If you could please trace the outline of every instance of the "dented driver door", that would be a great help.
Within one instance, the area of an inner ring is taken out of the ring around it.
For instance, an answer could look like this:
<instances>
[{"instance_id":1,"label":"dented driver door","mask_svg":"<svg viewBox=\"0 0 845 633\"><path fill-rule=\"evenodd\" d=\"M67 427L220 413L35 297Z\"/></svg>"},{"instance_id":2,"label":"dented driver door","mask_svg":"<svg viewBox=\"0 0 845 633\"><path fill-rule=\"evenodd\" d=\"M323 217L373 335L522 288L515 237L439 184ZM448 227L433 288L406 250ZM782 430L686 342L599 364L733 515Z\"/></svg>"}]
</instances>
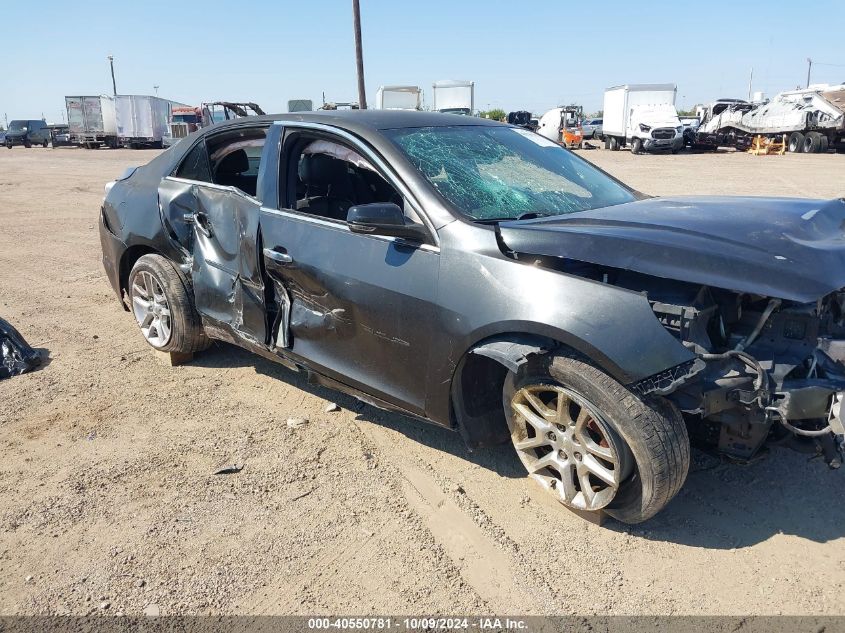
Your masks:
<instances>
[{"instance_id":1,"label":"dented driver door","mask_svg":"<svg viewBox=\"0 0 845 633\"><path fill-rule=\"evenodd\" d=\"M163 224L191 261L191 274L196 307L203 319L203 325L217 337L237 343L244 341L263 346L267 333L264 300L264 288L257 252L260 201L234 187L197 182L174 177L166 177L159 188L159 198Z\"/></svg>"},{"instance_id":2,"label":"dented driver door","mask_svg":"<svg viewBox=\"0 0 845 633\"><path fill-rule=\"evenodd\" d=\"M306 216L292 210L261 208L264 266L281 306L274 326L282 335L289 348L283 354L300 358L319 372L417 414L424 413L428 367L440 257L438 250L424 245L405 244L398 240L352 233L345 224Z\"/></svg>"}]
</instances>

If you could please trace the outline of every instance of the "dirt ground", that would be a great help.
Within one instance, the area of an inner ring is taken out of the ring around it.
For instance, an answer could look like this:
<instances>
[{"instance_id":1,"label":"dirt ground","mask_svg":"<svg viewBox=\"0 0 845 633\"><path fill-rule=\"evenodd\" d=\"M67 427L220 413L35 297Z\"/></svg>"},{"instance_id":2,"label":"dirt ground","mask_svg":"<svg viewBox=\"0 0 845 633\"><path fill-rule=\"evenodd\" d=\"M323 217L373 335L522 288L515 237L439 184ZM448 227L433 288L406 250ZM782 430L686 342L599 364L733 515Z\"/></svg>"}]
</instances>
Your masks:
<instances>
[{"instance_id":1,"label":"dirt ground","mask_svg":"<svg viewBox=\"0 0 845 633\"><path fill-rule=\"evenodd\" d=\"M697 452L684 490L656 519L632 529L611 521L600 528L569 513L523 476L521 465L508 447L468 453L457 434L388 414L328 390L307 385L299 375L229 345L218 344L186 366L171 368L158 361L114 296L101 267L96 218L105 182L155 155L148 150L0 149L0 313L50 358L41 370L0 383L0 615L26 613L446 614L488 612L515 614L842 614L845 573L845 469L831 472L821 460L778 449L750 466L732 465ZM595 149L581 154L631 185L651 194L733 194L832 197L845 195L845 155L760 157L732 153L643 156ZM245 463L238 474L212 475L221 465ZM309 424L292 430L285 421L292 416L309 418ZM324 412L330 401L341 405L338 412Z\"/></svg>"}]
</instances>

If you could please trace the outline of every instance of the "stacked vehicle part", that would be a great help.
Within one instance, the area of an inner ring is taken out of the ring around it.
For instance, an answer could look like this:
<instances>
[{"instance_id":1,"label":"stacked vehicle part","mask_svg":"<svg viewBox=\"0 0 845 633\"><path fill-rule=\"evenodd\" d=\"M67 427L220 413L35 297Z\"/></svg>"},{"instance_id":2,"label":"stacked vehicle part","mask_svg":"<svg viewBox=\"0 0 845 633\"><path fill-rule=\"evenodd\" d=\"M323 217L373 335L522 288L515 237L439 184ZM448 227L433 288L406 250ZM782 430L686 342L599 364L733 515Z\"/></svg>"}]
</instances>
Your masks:
<instances>
[{"instance_id":1,"label":"stacked vehicle part","mask_svg":"<svg viewBox=\"0 0 845 633\"><path fill-rule=\"evenodd\" d=\"M698 130L696 145L702 147L730 146L745 149L750 146L754 137L758 135L776 141L780 140L783 135L787 135L787 148L789 152L823 153L832 148L839 152L845 152L845 84L833 85L822 84L805 89L782 92L768 102L757 104L735 99L721 99L700 110L702 122Z\"/></svg>"}]
</instances>

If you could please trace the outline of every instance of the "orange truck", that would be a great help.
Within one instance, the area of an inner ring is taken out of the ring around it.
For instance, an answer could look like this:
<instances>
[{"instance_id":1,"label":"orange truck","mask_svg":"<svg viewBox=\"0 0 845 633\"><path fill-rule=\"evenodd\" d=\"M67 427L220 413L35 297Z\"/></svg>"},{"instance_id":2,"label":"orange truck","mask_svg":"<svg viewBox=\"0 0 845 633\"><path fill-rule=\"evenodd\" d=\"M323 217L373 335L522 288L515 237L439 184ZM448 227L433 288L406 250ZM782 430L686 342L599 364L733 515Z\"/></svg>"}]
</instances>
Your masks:
<instances>
[{"instance_id":1,"label":"orange truck","mask_svg":"<svg viewBox=\"0 0 845 633\"><path fill-rule=\"evenodd\" d=\"M549 110L540 119L537 133L570 149L581 147L583 140L583 134L581 126L581 120L583 112L581 106L562 106Z\"/></svg>"}]
</instances>

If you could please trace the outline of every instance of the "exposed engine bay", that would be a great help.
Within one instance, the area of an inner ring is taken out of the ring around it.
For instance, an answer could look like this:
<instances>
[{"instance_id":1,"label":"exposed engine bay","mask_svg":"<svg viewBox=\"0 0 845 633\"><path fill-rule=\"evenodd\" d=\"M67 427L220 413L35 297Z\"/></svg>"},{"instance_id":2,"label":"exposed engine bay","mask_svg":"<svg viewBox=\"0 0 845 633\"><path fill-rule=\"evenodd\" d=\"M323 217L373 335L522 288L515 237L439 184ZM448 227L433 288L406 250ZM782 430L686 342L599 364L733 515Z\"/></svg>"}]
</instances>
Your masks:
<instances>
[{"instance_id":1,"label":"exposed engine bay","mask_svg":"<svg viewBox=\"0 0 845 633\"><path fill-rule=\"evenodd\" d=\"M662 325L698 357L692 363L634 386L641 394L657 393L673 401L685 415L692 440L702 448L710 448L737 460L751 460L766 443L775 443L822 455L832 468L840 467L845 435L840 410L845 391L845 290L831 293L814 303L801 303L655 277L650 275L557 258L531 256L531 262L644 294Z\"/></svg>"},{"instance_id":2,"label":"exposed engine bay","mask_svg":"<svg viewBox=\"0 0 845 633\"><path fill-rule=\"evenodd\" d=\"M845 388L845 198L830 201L756 198L652 198L634 203L552 218L543 218L499 224L499 237L502 250L518 260L644 294L661 324L694 355L690 361L629 386L640 394L659 394L673 401L685 415L692 439L734 458L749 460L768 442L781 442L794 448L820 452L832 467L840 466L845 430L839 411Z\"/></svg>"}]
</instances>

